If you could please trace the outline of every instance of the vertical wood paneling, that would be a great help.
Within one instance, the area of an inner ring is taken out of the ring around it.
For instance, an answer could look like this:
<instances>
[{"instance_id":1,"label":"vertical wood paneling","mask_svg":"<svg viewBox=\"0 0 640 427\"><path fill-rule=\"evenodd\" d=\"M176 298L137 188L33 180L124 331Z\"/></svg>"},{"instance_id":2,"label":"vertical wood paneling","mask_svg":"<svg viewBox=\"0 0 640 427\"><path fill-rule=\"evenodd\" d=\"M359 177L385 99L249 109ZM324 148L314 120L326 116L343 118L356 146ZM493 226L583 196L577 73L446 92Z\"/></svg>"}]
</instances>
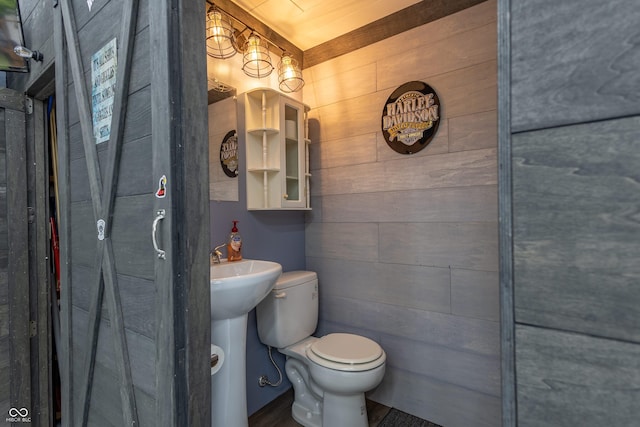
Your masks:
<instances>
[{"instance_id":1,"label":"vertical wood paneling","mask_svg":"<svg viewBox=\"0 0 640 427\"><path fill-rule=\"evenodd\" d=\"M636 286L640 278L640 220L638 204L640 197L640 153L638 149L640 138L640 118L634 117L525 133L513 137L514 173L514 240L515 279L518 284L515 295L516 321L531 324L639 342L640 293Z\"/></svg>"},{"instance_id":2,"label":"vertical wood paneling","mask_svg":"<svg viewBox=\"0 0 640 427\"><path fill-rule=\"evenodd\" d=\"M640 50L638 39L638 23L640 19L640 10L636 0L621 0L614 2L603 2L596 0L588 0L580 2L557 2L552 0L512 1L512 72L514 77L512 82L513 130L520 131L623 116L640 114L640 78L637 72L637 66Z\"/></svg>"},{"instance_id":3,"label":"vertical wood paneling","mask_svg":"<svg viewBox=\"0 0 640 427\"><path fill-rule=\"evenodd\" d=\"M497 263L496 26L496 1L487 1L474 7L305 70L305 102L311 104L315 139L311 147L313 211L307 218L306 247L307 269L318 272L321 313L318 334L341 331L363 334L380 342L387 353L387 373L382 383L369 397L447 427L498 426L500 415L500 377ZM429 146L413 156L401 155L390 149L380 134L380 113L392 89L409 80L422 80L436 89L441 101L441 126Z\"/></svg>"},{"instance_id":4,"label":"vertical wood paneling","mask_svg":"<svg viewBox=\"0 0 640 427\"><path fill-rule=\"evenodd\" d=\"M549 329L518 325L516 329L516 343L518 390L519 426L576 426L599 427L605 425L630 427L635 426L640 418L640 407L637 403L640 397L640 348L637 344L588 336Z\"/></svg>"},{"instance_id":5,"label":"vertical wood paneling","mask_svg":"<svg viewBox=\"0 0 640 427\"><path fill-rule=\"evenodd\" d=\"M513 277L502 274L501 287L515 294L503 294L504 329L509 333L515 328L516 359L504 364L505 388L511 399L504 401L514 426L635 425L638 419L638 353L640 346L638 323L640 300L638 258L640 254L638 208L640 159L636 145L640 136L639 103L640 89L636 65L639 52L637 24L640 12L635 1L607 3L572 1L567 2L504 0L502 6L504 59L501 74L501 137L502 153L514 155L501 164L506 180L500 180L509 204L501 205L501 217L513 220L513 236L506 228L503 249L513 249ZM514 348L513 337L505 335L503 344L508 351ZM503 266L510 267L510 259ZM511 318L515 306L515 320Z\"/></svg>"}]
</instances>

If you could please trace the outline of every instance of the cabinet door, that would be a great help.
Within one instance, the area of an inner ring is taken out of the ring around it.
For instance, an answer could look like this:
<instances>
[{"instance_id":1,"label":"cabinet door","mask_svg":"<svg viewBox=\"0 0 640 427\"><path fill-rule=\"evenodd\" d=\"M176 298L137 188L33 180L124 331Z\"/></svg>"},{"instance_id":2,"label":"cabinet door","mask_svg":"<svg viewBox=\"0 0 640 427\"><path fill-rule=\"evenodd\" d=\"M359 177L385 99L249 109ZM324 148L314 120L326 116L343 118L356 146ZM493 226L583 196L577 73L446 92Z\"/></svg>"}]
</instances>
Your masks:
<instances>
[{"instance_id":1,"label":"cabinet door","mask_svg":"<svg viewBox=\"0 0 640 427\"><path fill-rule=\"evenodd\" d=\"M304 126L304 111L302 105L283 98L281 104L281 113L282 121L281 128L284 132L284 145L281 152L282 160L282 208L306 208L305 179L305 170L306 166L305 157Z\"/></svg>"}]
</instances>

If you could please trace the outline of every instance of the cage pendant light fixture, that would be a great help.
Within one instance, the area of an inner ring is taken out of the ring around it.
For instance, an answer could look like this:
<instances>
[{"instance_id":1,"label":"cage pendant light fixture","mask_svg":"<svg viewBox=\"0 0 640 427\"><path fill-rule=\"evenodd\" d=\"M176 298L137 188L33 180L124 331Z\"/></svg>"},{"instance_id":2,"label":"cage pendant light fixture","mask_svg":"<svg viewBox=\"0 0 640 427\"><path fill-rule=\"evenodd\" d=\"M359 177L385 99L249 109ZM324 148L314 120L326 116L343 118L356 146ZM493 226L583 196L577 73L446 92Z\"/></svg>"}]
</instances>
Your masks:
<instances>
[{"instance_id":1,"label":"cage pendant light fixture","mask_svg":"<svg viewBox=\"0 0 640 427\"><path fill-rule=\"evenodd\" d=\"M258 35L252 32L249 36L245 45L242 69L249 77L260 78L270 75L274 67L273 67L270 55L266 42L261 39Z\"/></svg>"},{"instance_id":2,"label":"cage pendant light fixture","mask_svg":"<svg viewBox=\"0 0 640 427\"><path fill-rule=\"evenodd\" d=\"M224 59L229 58L236 54L234 29L228 17L214 6L207 11L206 26L206 38L207 54L213 58Z\"/></svg>"},{"instance_id":3,"label":"cage pendant light fixture","mask_svg":"<svg viewBox=\"0 0 640 427\"><path fill-rule=\"evenodd\" d=\"M302 73L298 64L298 61L293 58L289 53L283 52L282 58L278 65L278 78L280 90L289 93L298 91L303 87L305 82L302 77Z\"/></svg>"}]
</instances>

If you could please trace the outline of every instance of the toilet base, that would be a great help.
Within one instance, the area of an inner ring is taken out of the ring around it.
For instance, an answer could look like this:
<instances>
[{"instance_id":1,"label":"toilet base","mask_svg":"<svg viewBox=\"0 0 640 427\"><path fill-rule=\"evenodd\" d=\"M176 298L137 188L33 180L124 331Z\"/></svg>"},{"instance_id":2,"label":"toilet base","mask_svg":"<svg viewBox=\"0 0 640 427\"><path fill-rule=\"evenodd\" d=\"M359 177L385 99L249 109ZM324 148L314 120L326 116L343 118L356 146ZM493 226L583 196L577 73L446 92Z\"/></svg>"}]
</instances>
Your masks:
<instances>
[{"instance_id":1,"label":"toilet base","mask_svg":"<svg viewBox=\"0 0 640 427\"><path fill-rule=\"evenodd\" d=\"M295 359L289 358L285 366L286 373L294 388L294 401L291 412L293 419L305 427L369 427L364 391L359 393L333 393L320 390L310 377L304 363Z\"/></svg>"},{"instance_id":2,"label":"toilet base","mask_svg":"<svg viewBox=\"0 0 640 427\"><path fill-rule=\"evenodd\" d=\"M322 414L309 411L304 407L295 401L292 406L292 416L294 420L305 427L322 427Z\"/></svg>"},{"instance_id":3,"label":"toilet base","mask_svg":"<svg viewBox=\"0 0 640 427\"><path fill-rule=\"evenodd\" d=\"M297 359L288 358L285 365L286 374L294 389L294 402L292 406L292 418L305 427L322 427L322 392L314 386L303 363Z\"/></svg>"},{"instance_id":4,"label":"toilet base","mask_svg":"<svg viewBox=\"0 0 640 427\"><path fill-rule=\"evenodd\" d=\"M323 414L322 427L367 427L369 426L364 393L360 393L355 395L342 395L332 394L325 391L323 398Z\"/></svg>"},{"instance_id":5,"label":"toilet base","mask_svg":"<svg viewBox=\"0 0 640 427\"><path fill-rule=\"evenodd\" d=\"M306 407L294 401L292 407L292 418L304 427L369 427L364 394L347 396L341 395L334 395L325 392L323 399L323 409L322 413L309 411Z\"/></svg>"}]
</instances>

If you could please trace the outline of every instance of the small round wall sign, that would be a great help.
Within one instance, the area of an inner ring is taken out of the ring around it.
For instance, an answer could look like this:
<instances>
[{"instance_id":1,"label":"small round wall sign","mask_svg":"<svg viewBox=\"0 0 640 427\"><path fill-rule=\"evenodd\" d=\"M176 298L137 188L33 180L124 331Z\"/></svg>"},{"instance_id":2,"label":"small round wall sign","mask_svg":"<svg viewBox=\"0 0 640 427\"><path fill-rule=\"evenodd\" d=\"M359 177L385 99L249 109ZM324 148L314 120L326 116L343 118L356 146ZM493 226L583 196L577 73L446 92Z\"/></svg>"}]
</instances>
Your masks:
<instances>
[{"instance_id":1,"label":"small round wall sign","mask_svg":"<svg viewBox=\"0 0 640 427\"><path fill-rule=\"evenodd\" d=\"M238 176L238 147L237 134L234 129L226 134L221 144L220 151L220 161L222 169L227 176L234 178Z\"/></svg>"},{"instance_id":2,"label":"small round wall sign","mask_svg":"<svg viewBox=\"0 0 640 427\"><path fill-rule=\"evenodd\" d=\"M382 112L382 132L386 142L395 151L402 154L414 154L427 146L436 134L439 124L440 101L436 93L428 84L418 81L406 82L399 87L390 95Z\"/></svg>"}]
</instances>

